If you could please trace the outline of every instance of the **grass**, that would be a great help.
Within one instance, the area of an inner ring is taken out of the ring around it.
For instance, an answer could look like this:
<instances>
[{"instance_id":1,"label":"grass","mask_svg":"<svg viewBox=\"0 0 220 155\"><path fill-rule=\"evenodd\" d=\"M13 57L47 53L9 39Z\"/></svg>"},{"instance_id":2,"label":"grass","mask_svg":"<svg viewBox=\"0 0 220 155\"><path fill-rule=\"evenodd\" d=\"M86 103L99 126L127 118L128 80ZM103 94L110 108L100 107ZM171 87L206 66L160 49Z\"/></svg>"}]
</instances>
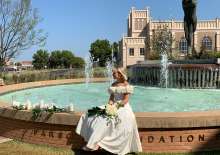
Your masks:
<instances>
[{"instance_id":1,"label":"grass","mask_svg":"<svg viewBox=\"0 0 220 155\"><path fill-rule=\"evenodd\" d=\"M0 155L74 155L73 151L72 150L60 148L50 147L46 145L42 145L32 144L22 142L15 140L11 141L10 141L3 143L0 144Z\"/></svg>"},{"instance_id":2,"label":"grass","mask_svg":"<svg viewBox=\"0 0 220 155\"><path fill-rule=\"evenodd\" d=\"M100 153L94 152L96 153L87 153L79 151L73 151L69 149L59 148L52 147L45 145L32 144L21 142L22 141L12 140L14 141L10 141L3 143L0 144L0 155L108 155L108 153L104 152ZM209 152L193 153L140 153L137 155L220 155L220 151L213 151ZM128 154L131 155L133 154Z\"/></svg>"}]
</instances>

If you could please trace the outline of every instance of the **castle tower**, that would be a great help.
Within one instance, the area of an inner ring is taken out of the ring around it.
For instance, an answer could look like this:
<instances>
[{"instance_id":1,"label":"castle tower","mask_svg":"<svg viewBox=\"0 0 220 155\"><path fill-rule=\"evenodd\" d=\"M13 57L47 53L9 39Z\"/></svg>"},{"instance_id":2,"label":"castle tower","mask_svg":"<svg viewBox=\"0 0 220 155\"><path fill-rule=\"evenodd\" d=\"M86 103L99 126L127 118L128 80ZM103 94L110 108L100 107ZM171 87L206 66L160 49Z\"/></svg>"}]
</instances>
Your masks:
<instances>
[{"instance_id":1,"label":"castle tower","mask_svg":"<svg viewBox=\"0 0 220 155\"><path fill-rule=\"evenodd\" d=\"M147 6L146 9L141 10L137 10L133 7L132 7L128 17L128 32L127 36L130 37L145 37L146 35L147 23L148 25L150 18L150 14L149 9Z\"/></svg>"}]
</instances>

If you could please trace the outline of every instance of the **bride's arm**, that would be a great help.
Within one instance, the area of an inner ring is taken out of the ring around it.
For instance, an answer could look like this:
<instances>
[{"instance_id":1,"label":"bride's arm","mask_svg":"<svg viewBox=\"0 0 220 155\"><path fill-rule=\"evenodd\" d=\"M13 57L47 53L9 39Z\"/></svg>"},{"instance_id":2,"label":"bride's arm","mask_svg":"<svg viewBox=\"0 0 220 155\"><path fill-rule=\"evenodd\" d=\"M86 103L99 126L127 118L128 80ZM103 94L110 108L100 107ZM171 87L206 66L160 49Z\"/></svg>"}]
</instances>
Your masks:
<instances>
[{"instance_id":1,"label":"bride's arm","mask_svg":"<svg viewBox=\"0 0 220 155\"><path fill-rule=\"evenodd\" d=\"M112 93L109 98L108 104L111 104L112 105L114 101L114 95Z\"/></svg>"},{"instance_id":2,"label":"bride's arm","mask_svg":"<svg viewBox=\"0 0 220 155\"><path fill-rule=\"evenodd\" d=\"M129 98L129 93L127 93L125 94L124 95L122 100L122 104L125 105L127 102L128 104Z\"/></svg>"}]
</instances>

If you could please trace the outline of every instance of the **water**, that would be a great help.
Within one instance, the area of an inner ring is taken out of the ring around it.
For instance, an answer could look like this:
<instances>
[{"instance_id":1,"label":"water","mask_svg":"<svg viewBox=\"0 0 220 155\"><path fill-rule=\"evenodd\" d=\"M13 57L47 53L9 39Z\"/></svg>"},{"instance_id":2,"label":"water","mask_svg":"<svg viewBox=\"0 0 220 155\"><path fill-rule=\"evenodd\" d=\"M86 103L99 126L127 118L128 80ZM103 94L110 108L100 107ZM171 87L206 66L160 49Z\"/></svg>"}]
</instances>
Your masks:
<instances>
[{"instance_id":1,"label":"water","mask_svg":"<svg viewBox=\"0 0 220 155\"><path fill-rule=\"evenodd\" d=\"M168 58L166 52L162 53L161 54L161 69L160 73L161 71L160 78L160 86L163 87L167 88L168 84Z\"/></svg>"},{"instance_id":2,"label":"water","mask_svg":"<svg viewBox=\"0 0 220 155\"><path fill-rule=\"evenodd\" d=\"M167 112L190 111L200 111L213 110L220 109L220 90L212 89L214 90L208 89L172 89L168 88L164 92L165 88L145 87L135 86L134 91L130 98L130 103L132 107L135 112ZM85 83L80 84L61 85L46 87L29 89L20 91L14 92L0 96L0 100L11 102L12 100L12 96L14 96L14 100L24 103L28 99L32 104L39 103L41 99L46 103L53 103L60 107L64 107L68 106L72 103L76 111L84 111L94 106L98 106L107 103L109 96L107 89L110 85L107 83L90 83L88 90Z\"/></svg>"},{"instance_id":3,"label":"water","mask_svg":"<svg viewBox=\"0 0 220 155\"><path fill-rule=\"evenodd\" d=\"M113 49L112 47L111 57L111 61L110 59L106 61L106 65L105 70L106 68L105 74L106 72L106 77L108 78L109 84L110 86L114 81L112 74L112 70L114 67L114 63L115 61L113 53Z\"/></svg>"},{"instance_id":4,"label":"water","mask_svg":"<svg viewBox=\"0 0 220 155\"><path fill-rule=\"evenodd\" d=\"M91 79L92 77L93 79L93 59L91 55L90 56L90 52L86 57L85 60L85 66L84 70L85 74L85 78L86 88L88 88L88 85Z\"/></svg>"},{"instance_id":5,"label":"water","mask_svg":"<svg viewBox=\"0 0 220 155\"><path fill-rule=\"evenodd\" d=\"M110 86L114 81L113 76L112 76L113 62L109 60L106 62L106 77L108 78L109 84Z\"/></svg>"}]
</instances>

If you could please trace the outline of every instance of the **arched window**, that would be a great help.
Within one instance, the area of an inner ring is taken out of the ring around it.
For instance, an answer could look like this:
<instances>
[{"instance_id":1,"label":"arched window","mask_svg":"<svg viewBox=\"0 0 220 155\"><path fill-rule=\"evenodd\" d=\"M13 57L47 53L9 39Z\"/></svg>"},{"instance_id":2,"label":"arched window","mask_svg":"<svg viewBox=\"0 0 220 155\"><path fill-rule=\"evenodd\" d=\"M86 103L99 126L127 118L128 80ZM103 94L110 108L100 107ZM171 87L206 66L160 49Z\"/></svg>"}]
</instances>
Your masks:
<instances>
[{"instance_id":1,"label":"arched window","mask_svg":"<svg viewBox=\"0 0 220 155\"><path fill-rule=\"evenodd\" d=\"M202 46L207 50L212 50L212 40L209 38L211 37L205 36L202 41Z\"/></svg>"},{"instance_id":2,"label":"arched window","mask_svg":"<svg viewBox=\"0 0 220 155\"><path fill-rule=\"evenodd\" d=\"M179 44L179 48L180 52L185 53L187 52L187 41L183 36L180 40Z\"/></svg>"}]
</instances>

